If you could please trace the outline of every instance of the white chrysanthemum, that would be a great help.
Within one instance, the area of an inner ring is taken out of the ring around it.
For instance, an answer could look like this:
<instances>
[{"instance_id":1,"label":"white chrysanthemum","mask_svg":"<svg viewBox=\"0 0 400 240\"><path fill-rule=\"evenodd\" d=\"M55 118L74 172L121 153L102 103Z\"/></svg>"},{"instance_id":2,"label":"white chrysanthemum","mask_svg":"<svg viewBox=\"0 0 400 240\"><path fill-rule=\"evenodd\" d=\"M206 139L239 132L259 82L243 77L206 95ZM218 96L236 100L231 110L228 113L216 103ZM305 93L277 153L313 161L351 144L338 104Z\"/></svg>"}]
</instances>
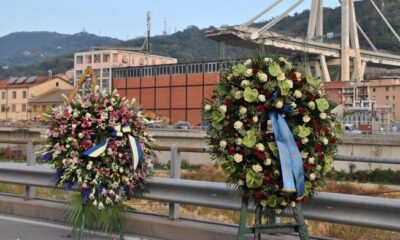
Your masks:
<instances>
[{"instance_id":1,"label":"white chrysanthemum","mask_svg":"<svg viewBox=\"0 0 400 240\"><path fill-rule=\"evenodd\" d=\"M257 118L259 117L255 116L252 118L254 123L257 123L259 119Z\"/></svg>"},{"instance_id":2,"label":"white chrysanthemum","mask_svg":"<svg viewBox=\"0 0 400 240\"><path fill-rule=\"evenodd\" d=\"M325 137L321 139L322 143L325 145L327 145L329 141L326 137Z\"/></svg>"},{"instance_id":3,"label":"white chrysanthemum","mask_svg":"<svg viewBox=\"0 0 400 240\"><path fill-rule=\"evenodd\" d=\"M239 163L243 161L243 156L240 154L236 153L235 155L234 153L234 161L238 163Z\"/></svg>"},{"instance_id":4,"label":"white chrysanthemum","mask_svg":"<svg viewBox=\"0 0 400 240\"><path fill-rule=\"evenodd\" d=\"M243 96L243 92L241 91L236 91L234 94L234 98L237 99L241 99Z\"/></svg>"},{"instance_id":5,"label":"white chrysanthemum","mask_svg":"<svg viewBox=\"0 0 400 240\"><path fill-rule=\"evenodd\" d=\"M303 159L307 158L307 157L309 153L304 151L301 151L301 154L302 158L305 158Z\"/></svg>"},{"instance_id":6,"label":"white chrysanthemum","mask_svg":"<svg viewBox=\"0 0 400 240\"><path fill-rule=\"evenodd\" d=\"M304 121L302 122L308 123L311 119L309 115L304 115L302 119Z\"/></svg>"},{"instance_id":7,"label":"white chrysanthemum","mask_svg":"<svg viewBox=\"0 0 400 240\"><path fill-rule=\"evenodd\" d=\"M207 111L211 110L211 105L210 104L206 104L204 107L204 110Z\"/></svg>"},{"instance_id":8,"label":"white chrysanthemum","mask_svg":"<svg viewBox=\"0 0 400 240\"><path fill-rule=\"evenodd\" d=\"M268 79L268 78L267 74L260 72L257 74L258 79L262 82L266 82Z\"/></svg>"},{"instance_id":9,"label":"white chrysanthemum","mask_svg":"<svg viewBox=\"0 0 400 240\"><path fill-rule=\"evenodd\" d=\"M247 70L246 68L245 76L248 77L249 77L253 76L253 69L249 68Z\"/></svg>"},{"instance_id":10,"label":"white chrysanthemum","mask_svg":"<svg viewBox=\"0 0 400 240\"><path fill-rule=\"evenodd\" d=\"M307 105L308 105L308 107L312 110L314 110L316 106L314 101L310 101Z\"/></svg>"},{"instance_id":11,"label":"white chrysanthemum","mask_svg":"<svg viewBox=\"0 0 400 240\"><path fill-rule=\"evenodd\" d=\"M243 106L240 106L239 109L240 114L246 114L247 112L247 108Z\"/></svg>"},{"instance_id":12,"label":"white chrysanthemum","mask_svg":"<svg viewBox=\"0 0 400 240\"><path fill-rule=\"evenodd\" d=\"M238 138L236 139L235 140L235 144L237 145L241 145L242 143L242 138Z\"/></svg>"},{"instance_id":13,"label":"white chrysanthemum","mask_svg":"<svg viewBox=\"0 0 400 240\"><path fill-rule=\"evenodd\" d=\"M243 88L249 86L250 82L247 80L243 80L242 82L241 80L241 85Z\"/></svg>"},{"instance_id":14,"label":"white chrysanthemum","mask_svg":"<svg viewBox=\"0 0 400 240\"><path fill-rule=\"evenodd\" d=\"M252 60L251 59L247 59L244 63L245 66L249 66L252 65Z\"/></svg>"},{"instance_id":15,"label":"white chrysanthemum","mask_svg":"<svg viewBox=\"0 0 400 240\"><path fill-rule=\"evenodd\" d=\"M275 107L279 109L283 107L283 101L279 100L278 100L275 105Z\"/></svg>"},{"instance_id":16,"label":"white chrysanthemum","mask_svg":"<svg viewBox=\"0 0 400 240\"><path fill-rule=\"evenodd\" d=\"M289 86L289 88L293 88L293 81L291 80L287 80L287 82Z\"/></svg>"},{"instance_id":17,"label":"white chrysanthemum","mask_svg":"<svg viewBox=\"0 0 400 240\"><path fill-rule=\"evenodd\" d=\"M301 139L301 141L304 145L305 144L309 142L309 140L306 136L305 138Z\"/></svg>"},{"instance_id":18,"label":"white chrysanthemum","mask_svg":"<svg viewBox=\"0 0 400 240\"><path fill-rule=\"evenodd\" d=\"M266 99L265 95L261 94L259 95L258 96L258 100L261 102L265 102L266 100Z\"/></svg>"},{"instance_id":19,"label":"white chrysanthemum","mask_svg":"<svg viewBox=\"0 0 400 240\"><path fill-rule=\"evenodd\" d=\"M315 163L315 158L314 157L310 157L309 159L308 157L308 163L313 164Z\"/></svg>"},{"instance_id":20,"label":"white chrysanthemum","mask_svg":"<svg viewBox=\"0 0 400 240\"><path fill-rule=\"evenodd\" d=\"M225 140L221 140L219 143L220 147L223 149L226 147L227 143Z\"/></svg>"},{"instance_id":21,"label":"white chrysanthemum","mask_svg":"<svg viewBox=\"0 0 400 240\"><path fill-rule=\"evenodd\" d=\"M323 112L319 114L320 119L326 119L327 118L327 114L324 112Z\"/></svg>"},{"instance_id":22,"label":"white chrysanthemum","mask_svg":"<svg viewBox=\"0 0 400 240\"><path fill-rule=\"evenodd\" d=\"M265 150L265 146L261 143L257 143L259 144L256 144L256 148L260 151L264 151Z\"/></svg>"},{"instance_id":23,"label":"white chrysanthemum","mask_svg":"<svg viewBox=\"0 0 400 240\"><path fill-rule=\"evenodd\" d=\"M222 106L218 106L220 107L218 108L220 112L224 114L224 112L225 114L227 110L227 106L225 105L220 105Z\"/></svg>"},{"instance_id":24,"label":"white chrysanthemum","mask_svg":"<svg viewBox=\"0 0 400 240\"><path fill-rule=\"evenodd\" d=\"M260 164L254 164L256 165L252 165L252 170L256 172L261 172L263 170L262 166L258 165Z\"/></svg>"},{"instance_id":25,"label":"white chrysanthemum","mask_svg":"<svg viewBox=\"0 0 400 240\"><path fill-rule=\"evenodd\" d=\"M299 90L295 90L294 92L294 96L297 98L301 98L302 96L302 92Z\"/></svg>"},{"instance_id":26,"label":"white chrysanthemum","mask_svg":"<svg viewBox=\"0 0 400 240\"><path fill-rule=\"evenodd\" d=\"M315 173L311 173L309 176L309 178L312 182L313 181L316 179L316 174Z\"/></svg>"},{"instance_id":27,"label":"white chrysanthemum","mask_svg":"<svg viewBox=\"0 0 400 240\"><path fill-rule=\"evenodd\" d=\"M266 158L264 162L264 165L268 166L272 164L272 159L270 158Z\"/></svg>"},{"instance_id":28,"label":"white chrysanthemum","mask_svg":"<svg viewBox=\"0 0 400 240\"><path fill-rule=\"evenodd\" d=\"M277 78L278 81L283 81L287 78L286 77L284 73L282 73L278 75Z\"/></svg>"},{"instance_id":29,"label":"white chrysanthemum","mask_svg":"<svg viewBox=\"0 0 400 240\"><path fill-rule=\"evenodd\" d=\"M234 124L234 128L237 129L237 130L242 128L243 126L243 122L239 121L236 121Z\"/></svg>"}]
</instances>

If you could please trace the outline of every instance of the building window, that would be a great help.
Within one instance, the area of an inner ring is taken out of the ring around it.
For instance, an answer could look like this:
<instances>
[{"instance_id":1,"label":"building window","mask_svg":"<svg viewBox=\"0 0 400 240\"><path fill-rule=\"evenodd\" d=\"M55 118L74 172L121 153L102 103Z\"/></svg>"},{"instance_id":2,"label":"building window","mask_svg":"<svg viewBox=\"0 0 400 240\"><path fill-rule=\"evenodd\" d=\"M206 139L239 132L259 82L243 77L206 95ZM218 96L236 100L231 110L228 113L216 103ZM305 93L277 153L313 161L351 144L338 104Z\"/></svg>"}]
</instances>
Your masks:
<instances>
[{"instance_id":1,"label":"building window","mask_svg":"<svg viewBox=\"0 0 400 240\"><path fill-rule=\"evenodd\" d=\"M27 98L27 93L28 92L24 91L22 93L23 97L22 95L23 99L25 99Z\"/></svg>"},{"instance_id":2,"label":"building window","mask_svg":"<svg viewBox=\"0 0 400 240\"><path fill-rule=\"evenodd\" d=\"M91 55L87 55L85 56L86 60L86 63L92 63L92 56Z\"/></svg>"},{"instance_id":3,"label":"building window","mask_svg":"<svg viewBox=\"0 0 400 240\"><path fill-rule=\"evenodd\" d=\"M376 88L372 88L372 91L375 92L376 92Z\"/></svg>"},{"instance_id":4,"label":"building window","mask_svg":"<svg viewBox=\"0 0 400 240\"><path fill-rule=\"evenodd\" d=\"M16 91L13 91L12 94L12 98L15 99L17 98L17 94Z\"/></svg>"},{"instance_id":5,"label":"building window","mask_svg":"<svg viewBox=\"0 0 400 240\"><path fill-rule=\"evenodd\" d=\"M58 87L59 86L59 82L56 82L56 87Z\"/></svg>"},{"instance_id":6,"label":"building window","mask_svg":"<svg viewBox=\"0 0 400 240\"><path fill-rule=\"evenodd\" d=\"M22 104L21 112L22 110L22 112L26 112L26 104Z\"/></svg>"},{"instance_id":7,"label":"building window","mask_svg":"<svg viewBox=\"0 0 400 240\"><path fill-rule=\"evenodd\" d=\"M109 62L110 55L108 54L104 54L103 57L103 62Z\"/></svg>"},{"instance_id":8,"label":"building window","mask_svg":"<svg viewBox=\"0 0 400 240\"><path fill-rule=\"evenodd\" d=\"M35 105L32 106L32 111L35 112L37 112L37 106Z\"/></svg>"},{"instance_id":9,"label":"building window","mask_svg":"<svg viewBox=\"0 0 400 240\"><path fill-rule=\"evenodd\" d=\"M104 68L106 69L102 69L103 77L107 77L106 78L110 77L110 69L108 68Z\"/></svg>"},{"instance_id":10,"label":"building window","mask_svg":"<svg viewBox=\"0 0 400 240\"><path fill-rule=\"evenodd\" d=\"M77 56L76 59L76 64L82 64L83 62L83 56Z\"/></svg>"},{"instance_id":11,"label":"building window","mask_svg":"<svg viewBox=\"0 0 400 240\"><path fill-rule=\"evenodd\" d=\"M385 91L389 91L389 87L384 88L387 90Z\"/></svg>"},{"instance_id":12,"label":"building window","mask_svg":"<svg viewBox=\"0 0 400 240\"><path fill-rule=\"evenodd\" d=\"M100 63L101 62L100 59L101 61L100 57L101 55L99 54L95 54L94 57L94 63Z\"/></svg>"},{"instance_id":13,"label":"building window","mask_svg":"<svg viewBox=\"0 0 400 240\"><path fill-rule=\"evenodd\" d=\"M102 79L102 88L108 92L109 94L110 89L109 91L110 85L110 79L106 78Z\"/></svg>"},{"instance_id":14,"label":"building window","mask_svg":"<svg viewBox=\"0 0 400 240\"><path fill-rule=\"evenodd\" d=\"M389 96L386 96L386 100L389 100Z\"/></svg>"},{"instance_id":15,"label":"building window","mask_svg":"<svg viewBox=\"0 0 400 240\"><path fill-rule=\"evenodd\" d=\"M11 108L11 112L16 112L16 105L14 104L12 104Z\"/></svg>"},{"instance_id":16,"label":"building window","mask_svg":"<svg viewBox=\"0 0 400 240\"><path fill-rule=\"evenodd\" d=\"M42 105L42 112L46 112L46 105Z\"/></svg>"},{"instance_id":17,"label":"building window","mask_svg":"<svg viewBox=\"0 0 400 240\"><path fill-rule=\"evenodd\" d=\"M6 99L6 92L4 90L2 93L2 99Z\"/></svg>"},{"instance_id":18,"label":"building window","mask_svg":"<svg viewBox=\"0 0 400 240\"><path fill-rule=\"evenodd\" d=\"M6 106L7 105L3 104L1 106L1 112L6 112Z\"/></svg>"},{"instance_id":19,"label":"building window","mask_svg":"<svg viewBox=\"0 0 400 240\"><path fill-rule=\"evenodd\" d=\"M393 95L392 98L392 100L395 100L395 95Z\"/></svg>"}]
</instances>

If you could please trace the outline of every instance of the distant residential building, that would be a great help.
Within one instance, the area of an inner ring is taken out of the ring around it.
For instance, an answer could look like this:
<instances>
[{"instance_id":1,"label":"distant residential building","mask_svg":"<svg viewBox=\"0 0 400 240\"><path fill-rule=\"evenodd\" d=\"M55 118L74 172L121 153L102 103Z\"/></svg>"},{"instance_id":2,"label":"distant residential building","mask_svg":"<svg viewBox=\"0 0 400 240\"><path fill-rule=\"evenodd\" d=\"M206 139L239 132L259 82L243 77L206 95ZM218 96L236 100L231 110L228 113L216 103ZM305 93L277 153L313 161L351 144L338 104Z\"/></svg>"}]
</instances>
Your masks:
<instances>
[{"instance_id":1,"label":"distant residential building","mask_svg":"<svg viewBox=\"0 0 400 240\"><path fill-rule=\"evenodd\" d=\"M42 117L42 113L51 109L51 107L60 103L60 100L40 102L39 99L46 99L48 95L52 94L54 95L63 93L70 90L74 87L64 79L57 76L53 77L45 76L28 76L23 77L11 77L7 79L0 80L0 120L30 120L36 117Z\"/></svg>"},{"instance_id":2,"label":"distant residential building","mask_svg":"<svg viewBox=\"0 0 400 240\"><path fill-rule=\"evenodd\" d=\"M173 58L139 52L131 50L128 48L94 48L89 51L78 52L74 54L74 81L75 83L81 76L84 70L89 66L96 70L98 79L98 84L104 89L110 92L112 90L111 81L111 77L112 69L115 68L137 66L168 64L177 63L177 59Z\"/></svg>"}]
</instances>

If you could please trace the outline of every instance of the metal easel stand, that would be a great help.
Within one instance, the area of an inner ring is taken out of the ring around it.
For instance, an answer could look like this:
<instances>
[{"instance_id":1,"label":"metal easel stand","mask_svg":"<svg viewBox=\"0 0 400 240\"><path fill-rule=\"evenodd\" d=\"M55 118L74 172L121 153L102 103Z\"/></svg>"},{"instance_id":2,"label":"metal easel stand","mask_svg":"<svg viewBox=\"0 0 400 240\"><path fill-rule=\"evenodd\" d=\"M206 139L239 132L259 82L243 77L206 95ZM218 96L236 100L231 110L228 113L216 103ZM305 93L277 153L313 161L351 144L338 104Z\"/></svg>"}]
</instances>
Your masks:
<instances>
[{"instance_id":1,"label":"metal easel stand","mask_svg":"<svg viewBox=\"0 0 400 240\"><path fill-rule=\"evenodd\" d=\"M269 214L267 218L268 222L267 224L262 224L262 206L256 206L255 225L250 227L246 226L246 221L248 213L248 200L242 200L239 226L238 233L238 240L245 240L245 235L252 234L254 235L254 240L261 240L261 233L267 233L271 234L280 233L286 233L297 232L301 240L309 240L309 237L307 227L305 223L303 213L299 202L293 210L294 217L296 222L294 223L275 223L275 214L273 213Z\"/></svg>"}]
</instances>

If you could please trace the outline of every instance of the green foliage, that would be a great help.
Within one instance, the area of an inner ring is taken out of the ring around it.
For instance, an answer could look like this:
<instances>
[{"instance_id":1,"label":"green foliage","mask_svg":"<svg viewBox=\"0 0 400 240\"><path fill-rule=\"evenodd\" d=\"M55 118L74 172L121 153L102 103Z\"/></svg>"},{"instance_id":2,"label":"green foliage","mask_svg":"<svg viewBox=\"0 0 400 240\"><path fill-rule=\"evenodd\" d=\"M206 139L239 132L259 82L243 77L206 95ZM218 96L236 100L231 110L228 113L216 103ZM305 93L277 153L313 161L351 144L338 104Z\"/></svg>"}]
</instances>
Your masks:
<instances>
[{"instance_id":1,"label":"green foliage","mask_svg":"<svg viewBox=\"0 0 400 240\"><path fill-rule=\"evenodd\" d=\"M384 184L399 184L400 182L400 172L399 170L395 171L390 169L387 170L376 169L372 170L362 170L354 171L350 173L342 171L338 171L333 173L330 173L330 177L333 178L335 177L337 181L351 181L366 182Z\"/></svg>"}]
</instances>

